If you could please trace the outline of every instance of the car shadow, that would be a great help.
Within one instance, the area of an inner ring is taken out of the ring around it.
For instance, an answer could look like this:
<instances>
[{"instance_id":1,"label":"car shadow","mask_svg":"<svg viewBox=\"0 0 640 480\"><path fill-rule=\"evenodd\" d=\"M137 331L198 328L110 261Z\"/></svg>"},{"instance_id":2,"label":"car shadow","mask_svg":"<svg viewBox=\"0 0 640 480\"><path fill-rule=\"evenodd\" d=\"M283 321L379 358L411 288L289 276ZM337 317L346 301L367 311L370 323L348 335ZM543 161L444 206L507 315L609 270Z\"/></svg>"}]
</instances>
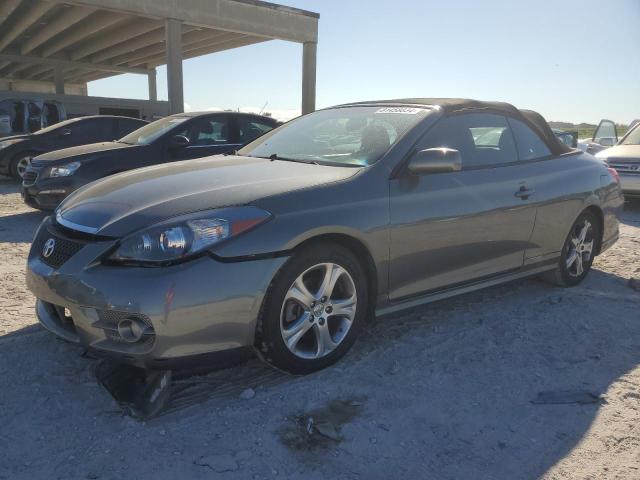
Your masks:
<instances>
[{"instance_id":1,"label":"car shadow","mask_svg":"<svg viewBox=\"0 0 640 480\"><path fill-rule=\"evenodd\" d=\"M396 478L399 471L409 478L538 478L559 462L587 436L595 418L607 408L608 403L633 401L621 387L625 376L640 363L640 326L637 321L640 295L626 286L626 279L596 269L580 287L562 290L532 278L446 300L371 322L349 354L333 367L305 377L294 377L273 370L256 360L217 373L176 380L173 400L164 414L133 435L123 436L121 423L99 413L113 408L104 390L87 392L86 365L96 363L80 357L81 348L58 341L48 333L34 331L0 338L0 364L20 363L21 384L6 384L19 377L6 373L0 376L4 412L18 411L5 426L15 436L30 436L31 425L43 425L73 437L73 426L65 420L65 412L75 411L75 418L86 416L92 432L113 451L108 458L122 455L121 462L132 468L140 460L125 455L148 442L154 443L148 459L176 458L175 469L186 468L174 454L177 440L165 442L158 432L188 424L189 453L198 455L198 445L209 444L225 450L246 450L246 439L257 438L269 445L269 461L275 465L296 465L296 472L314 471L330 475L344 468L370 478ZM345 425L335 425L335 438L314 443L307 436L319 434L305 420L320 408L340 398L358 398L359 413ZM30 394L29 384L35 380L48 401L24 411L18 407ZM207 426L223 422L228 426L218 443ZM66 455L81 455L87 446L81 442L66 445ZM331 468L320 460L339 445L340 457L332 457ZM293 448L296 431L305 438L304 449ZM233 435L233 431L252 432L260 425L260 434ZM54 446L41 445L46 454L54 455ZM238 471L229 478L242 478L246 472ZM254 462L265 461L254 454ZM559 398L570 403L557 404Z\"/></svg>"},{"instance_id":2,"label":"car shadow","mask_svg":"<svg viewBox=\"0 0 640 480\"><path fill-rule=\"evenodd\" d=\"M30 243L33 239L36 230L42 220L49 214L35 210L30 211L0 216L0 243Z\"/></svg>"}]
</instances>

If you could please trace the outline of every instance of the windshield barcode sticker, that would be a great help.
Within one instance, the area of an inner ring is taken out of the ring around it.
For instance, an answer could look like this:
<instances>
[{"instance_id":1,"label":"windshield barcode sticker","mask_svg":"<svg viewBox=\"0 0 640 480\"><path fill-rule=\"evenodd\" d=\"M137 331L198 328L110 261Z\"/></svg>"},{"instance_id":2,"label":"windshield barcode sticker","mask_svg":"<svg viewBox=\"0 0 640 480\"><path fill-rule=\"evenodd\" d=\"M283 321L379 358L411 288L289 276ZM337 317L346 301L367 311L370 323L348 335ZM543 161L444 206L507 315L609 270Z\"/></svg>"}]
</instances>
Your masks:
<instances>
[{"instance_id":1,"label":"windshield barcode sticker","mask_svg":"<svg viewBox=\"0 0 640 480\"><path fill-rule=\"evenodd\" d=\"M379 114L403 114L414 115L420 112L421 110L420 108L398 107L385 107L379 109L374 113Z\"/></svg>"}]
</instances>

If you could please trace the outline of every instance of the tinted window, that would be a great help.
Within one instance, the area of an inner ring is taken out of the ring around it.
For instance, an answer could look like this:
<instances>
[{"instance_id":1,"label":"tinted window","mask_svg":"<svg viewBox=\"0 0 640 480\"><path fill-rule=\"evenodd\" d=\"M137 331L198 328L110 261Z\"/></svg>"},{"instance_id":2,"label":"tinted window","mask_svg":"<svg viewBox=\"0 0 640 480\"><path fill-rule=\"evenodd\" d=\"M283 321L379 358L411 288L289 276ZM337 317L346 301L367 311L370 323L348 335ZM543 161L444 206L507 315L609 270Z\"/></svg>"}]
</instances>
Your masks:
<instances>
[{"instance_id":1,"label":"tinted window","mask_svg":"<svg viewBox=\"0 0 640 480\"><path fill-rule=\"evenodd\" d=\"M245 116L237 118L239 133L239 143L243 144L247 144L274 128L273 123L268 123L264 120L250 117L243 117Z\"/></svg>"},{"instance_id":2,"label":"tinted window","mask_svg":"<svg viewBox=\"0 0 640 480\"><path fill-rule=\"evenodd\" d=\"M444 147L458 150L462 155L463 168L471 168L503 164L517 161L517 153L509 124L504 116L492 114L459 114L442 119L430 130L420 143L418 150Z\"/></svg>"},{"instance_id":3,"label":"tinted window","mask_svg":"<svg viewBox=\"0 0 640 480\"><path fill-rule=\"evenodd\" d=\"M117 133L115 138L120 138L137 129L145 125L145 123L134 119L128 119L117 119Z\"/></svg>"},{"instance_id":4,"label":"tinted window","mask_svg":"<svg viewBox=\"0 0 640 480\"><path fill-rule=\"evenodd\" d=\"M97 118L83 121L72 124L67 127L71 130L74 141L79 140L95 141L106 140L113 140L114 133L113 130L113 120L110 118L104 118L100 119Z\"/></svg>"},{"instance_id":5,"label":"tinted window","mask_svg":"<svg viewBox=\"0 0 640 480\"><path fill-rule=\"evenodd\" d=\"M145 125L120 139L120 142L129 144L148 145L170 131L175 129L172 135L185 134L177 128L189 119L189 117L180 117L172 116L163 118L149 124Z\"/></svg>"},{"instance_id":6,"label":"tinted window","mask_svg":"<svg viewBox=\"0 0 640 480\"><path fill-rule=\"evenodd\" d=\"M542 139L528 126L524 123L518 120L510 118L509 120L516 142L520 161L521 160L529 160L546 157L551 155L551 152Z\"/></svg>"},{"instance_id":7,"label":"tinted window","mask_svg":"<svg viewBox=\"0 0 640 480\"><path fill-rule=\"evenodd\" d=\"M223 115L218 116L198 118L189 124L182 134L188 137L192 145L197 146L205 146L229 143L229 135L228 118Z\"/></svg>"}]
</instances>

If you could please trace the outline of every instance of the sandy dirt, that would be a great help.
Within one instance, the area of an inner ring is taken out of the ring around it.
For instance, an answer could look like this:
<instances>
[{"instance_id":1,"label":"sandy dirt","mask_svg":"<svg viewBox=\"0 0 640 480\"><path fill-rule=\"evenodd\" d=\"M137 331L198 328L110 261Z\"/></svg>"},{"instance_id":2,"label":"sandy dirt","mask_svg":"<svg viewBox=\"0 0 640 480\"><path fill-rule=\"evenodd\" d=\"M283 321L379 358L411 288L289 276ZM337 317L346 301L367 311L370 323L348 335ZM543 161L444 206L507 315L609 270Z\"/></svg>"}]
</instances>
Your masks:
<instances>
[{"instance_id":1,"label":"sandy dirt","mask_svg":"<svg viewBox=\"0 0 640 480\"><path fill-rule=\"evenodd\" d=\"M44 215L23 206L14 183L0 181L0 479L173 479L177 478L434 479L640 479L640 293L627 286L629 277L640 277L640 203L628 203L622 219L620 242L596 261L594 270L580 287L563 290L533 279L469 294L375 321L339 365L308 377L288 377L255 362L176 384L176 397L168 413L143 423L125 415L93 376L96 361L81 357L82 349L58 340L35 324L34 297L25 289L24 277L25 260L33 232ZM549 398L571 401L567 404L548 404Z\"/></svg>"}]
</instances>

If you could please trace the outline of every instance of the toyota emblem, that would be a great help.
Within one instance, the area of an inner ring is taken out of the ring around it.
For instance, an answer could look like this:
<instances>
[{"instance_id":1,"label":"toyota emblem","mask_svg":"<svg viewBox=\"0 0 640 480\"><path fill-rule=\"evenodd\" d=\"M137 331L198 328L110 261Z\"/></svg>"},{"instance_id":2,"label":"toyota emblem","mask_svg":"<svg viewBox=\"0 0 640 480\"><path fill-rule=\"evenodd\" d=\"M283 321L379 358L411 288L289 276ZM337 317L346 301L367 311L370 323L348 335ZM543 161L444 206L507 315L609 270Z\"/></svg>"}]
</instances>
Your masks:
<instances>
[{"instance_id":1,"label":"toyota emblem","mask_svg":"<svg viewBox=\"0 0 640 480\"><path fill-rule=\"evenodd\" d=\"M46 258L50 257L54 251L56 242L54 238L49 238L45 243L42 252L43 257Z\"/></svg>"}]
</instances>

